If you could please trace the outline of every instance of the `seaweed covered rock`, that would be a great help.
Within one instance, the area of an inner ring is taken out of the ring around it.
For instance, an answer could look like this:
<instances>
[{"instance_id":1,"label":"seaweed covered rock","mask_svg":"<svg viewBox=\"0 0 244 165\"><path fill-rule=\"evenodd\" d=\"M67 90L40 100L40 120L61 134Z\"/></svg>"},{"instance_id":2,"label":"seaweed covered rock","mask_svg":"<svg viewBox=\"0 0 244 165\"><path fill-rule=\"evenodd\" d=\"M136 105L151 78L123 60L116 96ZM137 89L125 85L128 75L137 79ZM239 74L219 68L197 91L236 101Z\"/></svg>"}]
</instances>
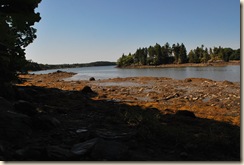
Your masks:
<instances>
[{"instance_id":1,"label":"seaweed covered rock","mask_svg":"<svg viewBox=\"0 0 244 165\"><path fill-rule=\"evenodd\" d=\"M94 93L91 88L92 87L86 86L81 90L81 92L86 94L90 93Z\"/></svg>"},{"instance_id":2,"label":"seaweed covered rock","mask_svg":"<svg viewBox=\"0 0 244 165\"><path fill-rule=\"evenodd\" d=\"M89 80L90 81L95 81L95 78L94 77L90 77Z\"/></svg>"}]
</instances>

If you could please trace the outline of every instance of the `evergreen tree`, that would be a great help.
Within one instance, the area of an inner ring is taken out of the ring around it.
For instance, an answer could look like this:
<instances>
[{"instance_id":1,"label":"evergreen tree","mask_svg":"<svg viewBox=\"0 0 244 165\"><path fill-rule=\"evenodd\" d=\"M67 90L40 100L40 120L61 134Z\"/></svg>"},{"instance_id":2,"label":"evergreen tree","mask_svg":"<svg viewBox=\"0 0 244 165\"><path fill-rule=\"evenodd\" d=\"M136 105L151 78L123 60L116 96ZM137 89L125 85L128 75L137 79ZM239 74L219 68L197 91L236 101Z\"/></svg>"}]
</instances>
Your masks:
<instances>
[{"instance_id":1,"label":"evergreen tree","mask_svg":"<svg viewBox=\"0 0 244 165\"><path fill-rule=\"evenodd\" d=\"M147 59L148 53L147 48L142 48L141 53L140 61L142 65L147 65Z\"/></svg>"},{"instance_id":2,"label":"evergreen tree","mask_svg":"<svg viewBox=\"0 0 244 165\"><path fill-rule=\"evenodd\" d=\"M149 45L148 52L148 60L147 60L149 65L155 65L154 61L156 60L154 60L156 57L156 53L154 47L150 46Z\"/></svg>"},{"instance_id":3,"label":"evergreen tree","mask_svg":"<svg viewBox=\"0 0 244 165\"><path fill-rule=\"evenodd\" d=\"M169 43L167 42L164 46L163 45L161 49L162 53L162 60L163 64L168 64L169 62L169 57L171 54L171 49Z\"/></svg>"},{"instance_id":4,"label":"evergreen tree","mask_svg":"<svg viewBox=\"0 0 244 165\"><path fill-rule=\"evenodd\" d=\"M206 63L210 60L210 53L209 55L208 50L206 47L203 53L203 57L201 61L201 62Z\"/></svg>"},{"instance_id":5,"label":"evergreen tree","mask_svg":"<svg viewBox=\"0 0 244 165\"><path fill-rule=\"evenodd\" d=\"M226 62L228 62L230 58L233 53L233 50L230 48L224 48L223 50L222 48L223 56L223 60Z\"/></svg>"},{"instance_id":6,"label":"evergreen tree","mask_svg":"<svg viewBox=\"0 0 244 165\"><path fill-rule=\"evenodd\" d=\"M169 43L168 42L164 45L166 52L167 55L166 55L168 59L167 62L168 63L169 63L169 59L172 55L172 48L171 48Z\"/></svg>"},{"instance_id":7,"label":"evergreen tree","mask_svg":"<svg viewBox=\"0 0 244 165\"><path fill-rule=\"evenodd\" d=\"M230 60L240 60L240 49L236 49L238 50L233 50L233 51L229 59Z\"/></svg>"},{"instance_id":8,"label":"evergreen tree","mask_svg":"<svg viewBox=\"0 0 244 165\"><path fill-rule=\"evenodd\" d=\"M163 59L162 54L161 47L157 42L156 45L154 47L156 55L156 58L153 59L155 60L154 63L155 65L159 65L163 63Z\"/></svg>"},{"instance_id":9,"label":"evergreen tree","mask_svg":"<svg viewBox=\"0 0 244 165\"><path fill-rule=\"evenodd\" d=\"M208 48L204 48L204 44L200 46L195 49L191 50L187 56L187 51L185 45L182 43L173 44L171 48L168 42L163 46L161 47L158 43L153 47L154 46L150 46L147 48L141 48L137 49L135 53L132 55L127 56L123 55L118 61L119 66L127 66L132 64L147 65L155 65L168 64L175 63L180 64L189 62L192 63L206 63L211 61L213 62L217 60L229 61L230 60L239 60L240 58L240 49L234 50L230 48L215 47L208 50Z\"/></svg>"},{"instance_id":10,"label":"evergreen tree","mask_svg":"<svg viewBox=\"0 0 244 165\"><path fill-rule=\"evenodd\" d=\"M128 66L134 63L134 58L131 54L130 52L129 55L124 55L123 53L122 57L120 57L117 61L117 66L120 67Z\"/></svg>"},{"instance_id":11,"label":"evergreen tree","mask_svg":"<svg viewBox=\"0 0 244 165\"><path fill-rule=\"evenodd\" d=\"M187 61L187 51L183 43L180 45L179 55L179 59L178 63L183 64L181 63L186 63Z\"/></svg>"},{"instance_id":12,"label":"evergreen tree","mask_svg":"<svg viewBox=\"0 0 244 165\"><path fill-rule=\"evenodd\" d=\"M172 50L174 55L175 61L173 62L178 64L179 63L180 51L180 46L178 42L177 45L173 44L172 46Z\"/></svg>"},{"instance_id":13,"label":"evergreen tree","mask_svg":"<svg viewBox=\"0 0 244 165\"><path fill-rule=\"evenodd\" d=\"M188 55L189 61L191 63L195 63L195 54L193 50L191 50Z\"/></svg>"}]
</instances>

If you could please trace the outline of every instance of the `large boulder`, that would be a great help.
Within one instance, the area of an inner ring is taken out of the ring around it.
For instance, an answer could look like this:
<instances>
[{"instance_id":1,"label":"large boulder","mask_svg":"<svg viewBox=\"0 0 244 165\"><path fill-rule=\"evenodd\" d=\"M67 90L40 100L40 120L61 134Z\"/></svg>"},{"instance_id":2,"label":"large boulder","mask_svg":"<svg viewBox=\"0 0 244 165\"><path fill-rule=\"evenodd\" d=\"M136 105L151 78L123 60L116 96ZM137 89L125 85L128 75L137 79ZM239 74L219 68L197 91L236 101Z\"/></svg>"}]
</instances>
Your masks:
<instances>
[{"instance_id":1,"label":"large boulder","mask_svg":"<svg viewBox=\"0 0 244 165\"><path fill-rule=\"evenodd\" d=\"M95 81L95 78L94 77L90 77L89 80L90 81Z\"/></svg>"},{"instance_id":2,"label":"large boulder","mask_svg":"<svg viewBox=\"0 0 244 165\"><path fill-rule=\"evenodd\" d=\"M59 127L61 124L61 122L57 119L54 117L47 115L37 115L39 116L32 117L32 127L33 129L44 130L52 130Z\"/></svg>"},{"instance_id":3,"label":"large boulder","mask_svg":"<svg viewBox=\"0 0 244 165\"><path fill-rule=\"evenodd\" d=\"M20 100L18 101L14 104L15 110L17 113L21 113L29 116L33 116L37 114L39 112L37 111L35 106L29 102L22 100Z\"/></svg>"},{"instance_id":4,"label":"large boulder","mask_svg":"<svg viewBox=\"0 0 244 165\"><path fill-rule=\"evenodd\" d=\"M1 109L0 114L0 140L11 142L20 142L29 138L32 132L31 127L31 120L28 116L10 111L2 111Z\"/></svg>"},{"instance_id":5,"label":"large boulder","mask_svg":"<svg viewBox=\"0 0 244 165\"><path fill-rule=\"evenodd\" d=\"M94 93L91 88L92 87L86 86L81 90L81 92L86 94L90 93Z\"/></svg>"},{"instance_id":6,"label":"large boulder","mask_svg":"<svg viewBox=\"0 0 244 165\"><path fill-rule=\"evenodd\" d=\"M0 97L2 97L12 100L16 99L15 98L15 90L13 86L9 83L4 83L0 82Z\"/></svg>"},{"instance_id":7,"label":"large boulder","mask_svg":"<svg viewBox=\"0 0 244 165\"><path fill-rule=\"evenodd\" d=\"M20 141L24 139L28 139L31 133L32 132L30 127L31 123L31 119L27 116L23 114L18 114L20 113L13 112L14 108L12 104L12 103L1 97L0 98L0 140L12 142L13 141L15 142Z\"/></svg>"},{"instance_id":8,"label":"large boulder","mask_svg":"<svg viewBox=\"0 0 244 165\"><path fill-rule=\"evenodd\" d=\"M0 97L0 111L12 111L14 108L12 104L13 103L11 103L2 97Z\"/></svg>"}]
</instances>

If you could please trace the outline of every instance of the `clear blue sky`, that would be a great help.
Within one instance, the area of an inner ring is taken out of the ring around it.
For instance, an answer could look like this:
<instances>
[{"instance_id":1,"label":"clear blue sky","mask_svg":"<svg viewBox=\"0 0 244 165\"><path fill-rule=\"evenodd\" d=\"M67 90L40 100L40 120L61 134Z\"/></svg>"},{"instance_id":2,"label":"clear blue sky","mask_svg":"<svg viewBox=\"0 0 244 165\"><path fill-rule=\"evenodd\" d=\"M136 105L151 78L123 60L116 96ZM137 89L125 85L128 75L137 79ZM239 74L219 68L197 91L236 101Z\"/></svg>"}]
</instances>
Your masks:
<instances>
[{"instance_id":1,"label":"clear blue sky","mask_svg":"<svg viewBox=\"0 0 244 165\"><path fill-rule=\"evenodd\" d=\"M167 41L171 46L175 43L184 43L188 51L202 45L209 48L215 46L230 47L234 49L240 48L240 0L43 0L36 11L40 12L42 20L34 26L37 30L37 39L26 48L26 58L39 63L49 64L76 63L84 63L96 61L116 61L123 53L128 54L129 52L134 53L138 47L144 47L153 46L157 43L164 45Z\"/></svg>"}]
</instances>

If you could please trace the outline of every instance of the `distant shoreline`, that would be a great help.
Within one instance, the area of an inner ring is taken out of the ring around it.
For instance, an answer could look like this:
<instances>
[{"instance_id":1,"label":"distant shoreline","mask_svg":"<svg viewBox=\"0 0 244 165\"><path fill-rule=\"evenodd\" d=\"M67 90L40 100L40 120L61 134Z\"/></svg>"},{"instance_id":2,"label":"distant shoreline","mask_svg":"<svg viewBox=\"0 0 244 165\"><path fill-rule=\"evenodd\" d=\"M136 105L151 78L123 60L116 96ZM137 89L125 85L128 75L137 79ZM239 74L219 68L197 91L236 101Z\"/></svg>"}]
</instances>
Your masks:
<instances>
[{"instance_id":1,"label":"distant shoreline","mask_svg":"<svg viewBox=\"0 0 244 165\"><path fill-rule=\"evenodd\" d=\"M203 63L192 63L176 64L171 64L155 65L134 65L119 67L117 68L122 68L135 69L154 68L172 68L189 67L199 67L216 66L221 66L236 65L240 65L240 60L234 60L236 61L223 62L219 62Z\"/></svg>"},{"instance_id":2,"label":"distant shoreline","mask_svg":"<svg viewBox=\"0 0 244 165\"><path fill-rule=\"evenodd\" d=\"M29 62L28 67L27 65L26 70L28 70L28 72L35 71L41 71L55 69L61 69L74 68L87 67L104 66L111 66L116 65L116 62L104 61L97 61L95 62L87 63L83 63L67 64L40 64L33 62Z\"/></svg>"}]
</instances>

